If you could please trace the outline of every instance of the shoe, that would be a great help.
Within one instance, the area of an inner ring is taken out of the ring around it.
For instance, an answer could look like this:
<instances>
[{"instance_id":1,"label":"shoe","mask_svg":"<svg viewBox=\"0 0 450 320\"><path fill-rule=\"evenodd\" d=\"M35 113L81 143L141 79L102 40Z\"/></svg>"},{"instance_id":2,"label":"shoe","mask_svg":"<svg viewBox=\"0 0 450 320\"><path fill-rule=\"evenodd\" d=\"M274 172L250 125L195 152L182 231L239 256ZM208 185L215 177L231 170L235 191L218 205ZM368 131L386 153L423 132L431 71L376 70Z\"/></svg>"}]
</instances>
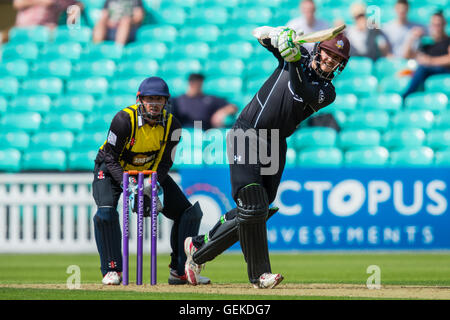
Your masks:
<instances>
[{"instance_id":1,"label":"shoe","mask_svg":"<svg viewBox=\"0 0 450 320\"><path fill-rule=\"evenodd\" d=\"M258 282L253 284L254 288L267 289L271 289L278 285L284 278L281 274L264 273L259 277Z\"/></svg>"},{"instance_id":2,"label":"shoe","mask_svg":"<svg viewBox=\"0 0 450 320\"><path fill-rule=\"evenodd\" d=\"M187 278L188 283L192 285L195 285L200 284L200 280L199 276L202 266L203 265L199 265L194 262L192 257L196 250L197 250L193 244L192 239L192 237L188 237L187 239L186 237L184 244L184 248L187 259L185 265L185 274Z\"/></svg>"},{"instance_id":3,"label":"shoe","mask_svg":"<svg viewBox=\"0 0 450 320\"><path fill-rule=\"evenodd\" d=\"M188 283L186 275L180 276L178 274L176 270L172 269L171 268L168 281L169 285L183 285ZM197 284L202 285L206 285L211 283L211 281L209 278L202 276L199 275L197 278Z\"/></svg>"},{"instance_id":4,"label":"shoe","mask_svg":"<svg viewBox=\"0 0 450 320\"><path fill-rule=\"evenodd\" d=\"M102 284L107 285L120 285L122 278L121 272L111 271L104 276L102 280Z\"/></svg>"},{"instance_id":5,"label":"shoe","mask_svg":"<svg viewBox=\"0 0 450 320\"><path fill-rule=\"evenodd\" d=\"M168 280L168 284L171 285L182 285L187 284L187 279L186 275L180 276L178 274L176 270L172 269L170 269L170 272Z\"/></svg>"}]
</instances>

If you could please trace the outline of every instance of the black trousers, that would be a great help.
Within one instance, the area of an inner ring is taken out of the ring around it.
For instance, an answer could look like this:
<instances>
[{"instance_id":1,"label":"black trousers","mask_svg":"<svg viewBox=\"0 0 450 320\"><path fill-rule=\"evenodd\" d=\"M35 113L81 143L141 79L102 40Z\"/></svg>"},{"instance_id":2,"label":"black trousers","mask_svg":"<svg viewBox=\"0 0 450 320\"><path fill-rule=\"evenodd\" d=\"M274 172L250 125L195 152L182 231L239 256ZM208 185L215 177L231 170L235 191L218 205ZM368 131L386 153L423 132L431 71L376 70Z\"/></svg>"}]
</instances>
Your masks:
<instances>
[{"instance_id":1,"label":"black trousers","mask_svg":"<svg viewBox=\"0 0 450 320\"><path fill-rule=\"evenodd\" d=\"M184 266L178 266L178 255L184 253L184 248L179 248L178 241L178 231L180 218L184 211L191 207L192 205L179 187L172 178L168 175L164 181L159 183L163 190L164 198L163 202L164 208L162 214L174 222L171 232L171 246L172 250L170 267L173 269L184 270ZM112 207L117 211L118 202L122 192L121 186L112 177L104 163L95 164L94 173L94 178L92 186L93 194L97 207Z\"/></svg>"}]
</instances>

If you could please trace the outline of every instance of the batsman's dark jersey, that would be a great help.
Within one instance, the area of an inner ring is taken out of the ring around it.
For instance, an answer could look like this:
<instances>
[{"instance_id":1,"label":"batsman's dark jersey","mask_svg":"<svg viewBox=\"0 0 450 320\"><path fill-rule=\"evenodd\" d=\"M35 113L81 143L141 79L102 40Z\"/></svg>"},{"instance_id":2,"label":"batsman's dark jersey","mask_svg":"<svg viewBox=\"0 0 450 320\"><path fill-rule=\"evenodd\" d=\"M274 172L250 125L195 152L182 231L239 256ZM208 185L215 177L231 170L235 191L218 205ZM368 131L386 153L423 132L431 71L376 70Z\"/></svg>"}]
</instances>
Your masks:
<instances>
[{"instance_id":1,"label":"batsman's dark jersey","mask_svg":"<svg viewBox=\"0 0 450 320\"><path fill-rule=\"evenodd\" d=\"M261 175L260 168L266 166L259 161L256 165L251 163L248 158L243 159L248 153L256 150L254 144L246 145L246 155L240 155L236 143L230 145L230 134L228 138L228 154L233 156L230 163L232 186L232 193L235 200L238 190L250 183L261 183L267 190L270 202L274 200L284 168L287 148L286 138L292 135L301 122L317 111L332 103L336 96L335 89L331 82L318 76L311 66L312 58L307 49L301 48L302 57L298 62L290 63L284 61L278 50L270 44L270 39L264 39L263 44L275 57L279 63L277 67L246 107L242 111L233 128L246 130L253 129L259 132L263 129L268 129L267 139L268 151L275 141L271 141L270 131L274 129L278 130L279 137L276 142L279 143L279 163L277 173L269 175Z\"/></svg>"}]
</instances>

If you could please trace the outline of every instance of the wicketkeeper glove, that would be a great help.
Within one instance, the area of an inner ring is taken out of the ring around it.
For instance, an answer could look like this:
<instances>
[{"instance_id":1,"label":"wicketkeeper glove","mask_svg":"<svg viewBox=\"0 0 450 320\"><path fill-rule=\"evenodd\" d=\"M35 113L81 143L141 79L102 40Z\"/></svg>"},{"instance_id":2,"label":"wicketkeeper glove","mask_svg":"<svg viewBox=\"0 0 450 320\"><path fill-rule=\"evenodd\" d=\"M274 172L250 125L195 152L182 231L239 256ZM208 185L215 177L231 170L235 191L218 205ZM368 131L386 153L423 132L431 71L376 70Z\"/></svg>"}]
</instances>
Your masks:
<instances>
[{"instance_id":1,"label":"wicketkeeper glove","mask_svg":"<svg viewBox=\"0 0 450 320\"><path fill-rule=\"evenodd\" d=\"M133 212L137 213L138 203L138 184L137 180L134 176L129 178L129 206ZM149 217L151 213L151 206L152 196L150 179L145 177L143 185L145 187L143 188L144 200L144 217ZM162 194L162 189L157 182L157 187L158 193L156 197L157 207L157 212L162 212L163 208L162 202L160 200L159 196L163 195Z\"/></svg>"},{"instance_id":2,"label":"wicketkeeper glove","mask_svg":"<svg viewBox=\"0 0 450 320\"><path fill-rule=\"evenodd\" d=\"M278 49L281 55L285 61L290 62L295 62L300 60L301 56L300 45L294 42L297 35L295 31L289 28L285 28L278 36Z\"/></svg>"}]
</instances>

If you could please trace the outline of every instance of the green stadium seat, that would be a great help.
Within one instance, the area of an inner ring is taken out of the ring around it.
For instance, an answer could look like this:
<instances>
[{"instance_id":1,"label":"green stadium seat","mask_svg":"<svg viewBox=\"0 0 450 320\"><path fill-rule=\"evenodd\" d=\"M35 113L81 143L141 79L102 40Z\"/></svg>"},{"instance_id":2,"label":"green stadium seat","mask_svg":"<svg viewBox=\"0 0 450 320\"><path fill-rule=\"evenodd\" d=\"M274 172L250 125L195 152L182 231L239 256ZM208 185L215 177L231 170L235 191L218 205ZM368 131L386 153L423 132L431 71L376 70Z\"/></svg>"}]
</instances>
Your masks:
<instances>
[{"instance_id":1,"label":"green stadium seat","mask_svg":"<svg viewBox=\"0 0 450 320\"><path fill-rule=\"evenodd\" d=\"M386 78L380 79L379 90L382 93L392 93L403 94L406 90L409 84L411 78L409 77L390 77Z\"/></svg>"},{"instance_id":2,"label":"green stadium seat","mask_svg":"<svg viewBox=\"0 0 450 320\"><path fill-rule=\"evenodd\" d=\"M352 93L359 97L369 96L377 92L378 79L373 76L355 76L357 77L339 79L338 76L335 86L337 94L341 94Z\"/></svg>"},{"instance_id":3,"label":"green stadium seat","mask_svg":"<svg viewBox=\"0 0 450 320\"><path fill-rule=\"evenodd\" d=\"M408 96L405 100L405 108L411 110L423 109L433 111L431 112L437 113L446 109L448 104L448 98L445 94L441 93L433 93L419 92L415 92Z\"/></svg>"},{"instance_id":4,"label":"green stadium seat","mask_svg":"<svg viewBox=\"0 0 450 320\"><path fill-rule=\"evenodd\" d=\"M73 146L73 150L79 151L88 150L97 150L103 145L106 140L107 132L105 131L85 131L78 134L75 138Z\"/></svg>"},{"instance_id":5,"label":"green stadium seat","mask_svg":"<svg viewBox=\"0 0 450 320\"><path fill-rule=\"evenodd\" d=\"M110 113L111 112L117 112L122 109L128 106L132 105L136 103L136 95L134 94L121 94L117 95L107 95L99 102L99 106L102 112Z\"/></svg>"},{"instance_id":6,"label":"green stadium seat","mask_svg":"<svg viewBox=\"0 0 450 320\"><path fill-rule=\"evenodd\" d=\"M21 154L19 150L13 148L10 148L6 149L1 149L0 152L0 171L11 172L17 172L21 170Z\"/></svg>"},{"instance_id":7,"label":"green stadium seat","mask_svg":"<svg viewBox=\"0 0 450 320\"><path fill-rule=\"evenodd\" d=\"M425 140L426 136L425 132L421 129L417 128L403 128L399 129L393 129L388 131L383 135L382 140L382 145L389 149L396 149L406 147L418 147L423 145Z\"/></svg>"},{"instance_id":8,"label":"green stadium seat","mask_svg":"<svg viewBox=\"0 0 450 320\"><path fill-rule=\"evenodd\" d=\"M64 42L62 43L51 43L44 46L41 51L39 57L40 61L51 61L57 59L68 59L72 61L79 60L82 52L82 47L80 43L76 42Z\"/></svg>"},{"instance_id":9,"label":"green stadium seat","mask_svg":"<svg viewBox=\"0 0 450 320\"><path fill-rule=\"evenodd\" d=\"M256 24L240 24L238 25L232 25L227 27L223 29L219 38L219 43L230 43L238 40L241 41L248 41L252 42L256 40L253 36L252 33L253 30L259 26ZM269 52L266 50L265 48L266 52Z\"/></svg>"},{"instance_id":10,"label":"green stadium seat","mask_svg":"<svg viewBox=\"0 0 450 320\"><path fill-rule=\"evenodd\" d=\"M203 24L205 25L191 26L186 26L180 29L178 40L183 43L193 42L200 41L209 43L213 43L217 42L221 33L220 28L213 24Z\"/></svg>"},{"instance_id":11,"label":"green stadium seat","mask_svg":"<svg viewBox=\"0 0 450 320\"><path fill-rule=\"evenodd\" d=\"M85 14L86 20L89 26L93 28L96 24L99 19L100 18L102 9L98 8L88 8L85 10Z\"/></svg>"},{"instance_id":12,"label":"green stadium seat","mask_svg":"<svg viewBox=\"0 0 450 320\"><path fill-rule=\"evenodd\" d=\"M128 44L125 49L123 60L129 61L133 61L141 59L141 58L162 60L166 58L168 54L169 50L167 46L164 42L146 41L144 42L136 42Z\"/></svg>"},{"instance_id":13,"label":"green stadium seat","mask_svg":"<svg viewBox=\"0 0 450 320\"><path fill-rule=\"evenodd\" d=\"M192 10L189 16L189 20L190 24L194 25L201 24L214 24L219 26L223 26L227 24L229 20L227 9L223 7L219 6L208 6L206 7L199 7L194 10Z\"/></svg>"},{"instance_id":14,"label":"green stadium seat","mask_svg":"<svg viewBox=\"0 0 450 320\"><path fill-rule=\"evenodd\" d=\"M434 163L436 166L449 167L450 167L450 148L448 149L440 150L435 152L435 156Z\"/></svg>"},{"instance_id":15,"label":"green stadium seat","mask_svg":"<svg viewBox=\"0 0 450 320\"><path fill-rule=\"evenodd\" d=\"M44 114L50 111L52 101L48 95L38 94L36 95L18 95L10 101L9 108L9 112L15 112L13 113L22 112L38 112Z\"/></svg>"},{"instance_id":16,"label":"green stadium seat","mask_svg":"<svg viewBox=\"0 0 450 320\"><path fill-rule=\"evenodd\" d=\"M197 5L203 1L204 0L173 0L169 1L162 1L158 4L162 7L160 8L173 7L192 8L196 7L196 5ZM158 3L160 1L150 0L150 2ZM209 3L210 0L208 0Z\"/></svg>"},{"instance_id":17,"label":"green stadium seat","mask_svg":"<svg viewBox=\"0 0 450 320\"><path fill-rule=\"evenodd\" d=\"M313 147L334 147L336 143L337 135L336 131L334 129L325 127L307 127L299 130L294 133L292 139L293 147L298 150Z\"/></svg>"},{"instance_id":18,"label":"green stadium seat","mask_svg":"<svg viewBox=\"0 0 450 320\"><path fill-rule=\"evenodd\" d=\"M325 148L308 148L301 151L298 156L298 166L303 167L338 167L342 165L343 161L343 155L342 151L338 148L333 147L329 148L323 147Z\"/></svg>"},{"instance_id":19,"label":"green stadium seat","mask_svg":"<svg viewBox=\"0 0 450 320\"><path fill-rule=\"evenodd\" d=\"M157 11L157 20L159 24L167 24L181 27L182 26L186 23L187 18L187 14L184 8L174 5L173 5L169 7L164 7Z\"/></svg>"},{"instance_id":20,"label":"green stadium seat","mask_svg":"<svg viewBox=\"0 0 450 320\"><path fill-rule=\"evenodd\" d=\"M207 59L209 55L211 50L209 46L206 42L192 42L184 44L174 44L170 52L170 56L172 60L180 59L180 57L184 58L199 59Z\"/></svg>"},{"instance_id":21,"label":"green stadium seat","mask_svg":"<svg viewBox=\"0 0 450 320\"><path fill-rule=\"evenodd\" d=\"M234 23L239 24L245 23L250 24L266 25L270 25L272 17L272 12L269 8L261 6L248 6L244 7L239 7L234 9L231 18Z\"/></svg>"},{"instance_id":22,"label":"green stadium seat","mask_svg":"<svg viewBox=\"0 0 450 320\"><path fill-rule=\"evenodd\" d=\"M146 58L142 58L137 60L132 61L128 61L120 63L117 68L116 77L124 78L128 78L131 76L135 77L138 76L149 77L157 74L159 67L159 63L155 60Z\"/></svg>"},{"instance_id":23,"label":"green stadium seat","mask_svg":"<svg viewBox=\"0 0 450 320\"><path fill-rule=\"evenodd\" d=\"M205 67L203 71L207 77L230 76L235 76L240 77L244 74L245 64L241 59L229 58L230 59L225 59L217 61L213 60L208 60Z\"/></svg>"},{"instance_id":24,"label":"green stadium seat","mask_svg":"<svg viewBox=\"0 0 450 320\"><path fill-rule=\"evenodd\" d=\"M111 112L109 113L93 114L86 117L84 125L84 131L88 132L91 131L101 131L106 133L110 126L112 120L117 113L118 112Z\"/></svg>"},{"instance_id":25,"label":"green stadium seat","mask_svg":"<svg viewBox=\"0 0 450 320\"><path fill-rule=\"evenodd\" d=\"M438 75L433 75L429 77L425 80L425 91L428 92L442 92L450 96L450 75L448 74L442 74Z\"/></svg>"},{"instance_id":26,"label":"green stadium seat","mask_svg":"<svg viewBox=\"0 0 450 320\"><path fill-rule=\"evenodd\" d=\"M34 43L30 42L24 43L7 43L2 46L2 61L7 61L20 59L24 59L29 61L33 61L38 58L39 52L38 46Z\"/></svg>"},{"instance_id":27,"label":"green stadium seat","mask_svg":"<svg viewBox=\"0 0 450 320\"><path fill-rule=\"evenodd\" d=\"M177 39L178 31L174 26L168 25L146 25L140 27L137 31L136 40L140 42L151 41L159 42L174 43Z\"/></svg>"},{"instance_id":28,"label":"green stadium seat","mask_svg":"<svg viewBox=\"0 0 450 320\"><path fill-rule=\"evenodd\" d=\"M258 76L260 77L251 78L247 79L246 83L245 84L245 91L248 95L252 95L252 96L257 93L257 92L261 87L267 79L267 77Z\"/></svg>"},{"instance_id":29,"label":"green stadium seat","mask_svg":"<svg viewBox=\"0 0 450 320\"><path fill-rule=\"evenodd\" d=\"M245 41L237 41L233 43L221 43L216 45L211 48L211 54L210 56L216 59L223 59L230 58L235 57L233 58L247 59L251 58L253 53L254 49L251 42Z\"/></svg>"},{"instance_id":30,"label":"green stadium seat","mask_svg":"<svg viewBox=\"0 0 450 320\"><path fill-rule=\"evenodd\" d=\"M346 78L350 78L364 76L369 76L372 74L373 70L373 63L371 59L370 58L362 57L352 57L347 64L345 68L341 74L340 73L339 78L343 77Z\"/></svg>"},{"instance_id":31,"label":"green stadium seat","mask_svg":"<svg viewBox=\"0 0 450 320\"><path fill-rule=\"evenodd\" d=\"M285 168L293 168L297 166L297 153L295 149L293 148L288 147L286 154L286 159Z\"/></svg>"},{"instance_id":32,"label":"green stadium seat","mask_svg":"<svg viewBox=\"0 0 450 320\"><path fill-rule=\"evenodd\" d=\"M435 120L434 127L438 129L443 129L450 128L450 110L445 110L439 113L435 116Z\"/></svg>"},{"instance_id":33,"label":"green stadium seat","mask_svg":"<svg viewBox=\"0 0 450 320\"><path fill-rule=\"evenodd\" d=\"M85 26L80 26L76 28L69 28L66 26L58 26L54 32L54 42L58 43L69 42L76 42L84 45L92 41L92 28Z\"/></svg>"},{"instance_id":34,"label":"green stadium seat","mask_svg":"<svg viewBox=\"0 0 450 320\"><path fill-rule=\"evenodd\" d=\"M361 110L355 110L354 112L349 114L345 122L345 129L362 129L369 128L376 129L380 131L383 131L388 128L389 124L389 116L387 112L383 110L367 110L369 111Z\"/></svg>"},{"instance_id":35,"label":"green stadium seat","mask_svg":"<svg viewBox=\"0 0 450 320\"><path fill-rule=\"evenodd\" d=\"M410 148L406 148L395 150L390 152L390 165L397 167L404 166L402 167L417 166L429 166L433 164L434 154L433 150L430 147L423 147Z\"/></svg>"},{"instance_id":36,"label":"green stadium seat","mask_svg":"<svg viewBox=\"0 0 450 320\"><path fill-rule=\"evenodd\" d=\"M349 93L347 94L343 94L337 95L335 101L329 106L340 110L341 110L345 112L351 112L355 110L357 106L358 100L357 96L353 94Z\"/></svg>"},{"instance_id":37,"label":"green stadium seat","mask_svg":"<svg viewBox=\"0 0 450 320\"><path fill-rule=\"evenodd\" d=\"M112 81L109 87L109 93L117 95L128 94L132 95L130 94L136 95L136 94L141 83L146 77L131 77L133 78L126 79L122 79L112 80ZM172 89L171 85L169 88ZM167 79L165 79L166 81L167 83Z\"/></svg>"},{"instance_id":38,"label":"green stadium seat","mask_svg":"<svg viewBox=\"0 0 450 320\"><path fill-rule=\"evenodd\" d=\"M41 61L34 64L31 69L31 73L32 77L36 78L43 77L57 77L66 80L71 76L72 70L72 64L70 60L57 58L53 60Z\"/></svg>"},{"instance_id":39,"label":"green stadium seat","mask_svg":"<svg viewBox=\"0 0 450 320\"><path fill-rule=\"evenodd\" d=\"M400 58L391 58L381 57L375 62L374 67L374 75L380 80L387 78L392 78L390 77L398 76L400 71L404 70L409 69L408 64L408 60Z\"/></svg>"},{"instance_id":40,"label":"green stadium seat","mask_svg":"<svg viewBox=\"0 0 450 320\"><path fill-rule=\"evenodd\" d=\"M386 111L390 113L394 113L402 109L403 102L402 98L399 94L395 93L382 93L378 94L365 97L361 98L358 102L359 107L365 110L382 110Z\"/></svg>"},{"instance_id":41,"label":"green stadium seat","mask_svg":"<svg viewBox=\"0 0 450 320\"><path fill-rule=\"evenodd\" d=\"M160 71L162 75L171 77L176 76L180 76L187 77L191 73L200 73L202 70L202 63L197 59L193 59L189 58L187 59L182 59L168 60L164 62L161 66Z\"/></svg>"},{"instance_id":42,"label":"green stadium seat","mask_svg":"<svg viewBox=\"0 0 450 320\"><path fill-rule=\"evenodd\" d=\"M32 132L37 131L40 127L42 119L41 115L36 112L22 112L18 113L9 113L2 116L0 120L1 128L2 132L13 131L21 131Z\"/></svg>"},{"instance_id":43,"label":"green stadium seat","mask_svg":"<svg viewBox=\"0 0 450 320\"><path fill-rule=\"evenodd\" d=\"M63 112L73 112L71 111L81 112L87 114L98 110L94 110L96 102L93 96L88 94L70 94L68 95L64 95L59 97L53 101L53 107L52 111L60 113Z\"/></svg>"},{"instance_id":44,"label":"green stadium seat","mask_svg":"<svg viewBox=\"0 0 450 320\"><path fill-rule=\"evenodd\" d=\"M445 149L450 148L450 128L446 129L440 130L431 130L427 135L427 146L428 146L433 149Z\"/></svg>"},{"instance_id":45,"label":"green stadium seat","mask_svg":"<svg viewBox=\"0 0 450 320\"><path fill-rule=\"evenodd\" d=\"M4 96L0 96L0 114L6 113L6 111L8 107L8 101Z\"/></svg>"},{"instance_id":46,"label":"green stadium seat","mask_svg":"<svg viewBox=\"0 0 450 320\"><path fill-rule=\"evenodd\" d=\"M15 60L8 60L3 63L0 64L0 77L10 76L15 77L19 79L22 79L28 76L29 72L29 66L26 60L22 59L19 59Z\"/></svg>"},{"instance_id":47,"label":"green stadium seat","mask_svg":"<svg viewBox=\"0 0 450 320\"><path fill-rule=\"evenodd\" d=\"M391 120L392 126L395 128L401 128L405 127L414 128L420 128L426 131L433 127L434 116L432 112L428 110L403 110L396 113Z\"/></svg>"},{"instance_id":48,"label":"green stadium seat","mask_svg":"<svg viewBox=\"0 0 450 320\"><path fill-rule=\"evenodd\" d=\"M381 136L379 131L375 129L348 129L340 132L339 136L339 140L338 144L341 149L349 149L357 147L376 147L380 145Z\"/></svg>"},{"instance_id":49,"label":"green stadium seat","mask_svg":"<svg viewBox=\"0 0 450 320\"><path fill-rule=\"evenodd\" d=\"M62 150L55 150L48 150L34 151L26 152L23 156L23 161L22 170L39 171L65 171L67 167L66 160L66 153Z\"/></svg>"},{"instance_id":50,"label":"green stadium seat","mask_svg":"<svg viewBox=\"0 0 450 320\"><path fill-rule=\"evenodd\" d=\"M51 33L50 28L43 26L34 26L30 27L14 27L9 30L9 43L15 43L34 42L38 44L44 44L50 41L50 37Z\"/></svg>"},{"instance_id":51,"label":"green stadium seat","mask_svg":"<svg viewBox=\"0 0 450 320\"><path fill-rule=\"evenodd\" d=\"M72 74L73 78L98 77L104 77L109 78L113 77L116 71L116 65L114 61L110 59L98 59L100 60L82 61L77 62L73 65Z\"/></svg>"},{"instance_id":52,"label":"green stadium seat","mask_svg":"<svg viewBox=\"0 0 450 320\"><path fill-rule=\"evenodd\" d=\"M86 8L99 8L99 9L103 8L104 4L105 4L105 0L80 0L81 4L82 2Z\"/></svg>"},{"instance_id":53,"label":"green stadium seat","mask_svg":"<svg viewBox=\"0 0 450 320\"><path fill-rule=\"evenodd\" d=\"M339 2L331 2L330 4L321 8L317 13L317 18L327 21L333 22L334 21L344 21L348 25L353 24L353 20L351 16L349 6L344 6ZM298 8L296 11L298 12Z\"/></svg>"},{"instance_id":54,"label":"green stadium seat","mask_svg":"<svg viewBox=\"0 0 450 320\"><path fill-rule=\"evenodd\" d=\"M0 149L5 149L12 148L17 149L21 151L25 150L29 147L30 141L30 136L24 131L14 131L10 132L6 132L0 133L0 139L1 143L0 145Z\"/></svg>"},{"instance_id":55,"label":"green stadium seat","mask_svg":"<svg viewBox=\"0 0 450 320\"><path fill-rule=\"evenodd\" d=\"M96 97L100 97L106 94L108 90L108 79L101 77L85 77L87 78L75 79L67 81L66 86L66 90L67 94L91 94Z\"/></svg>"},{"instance_id":56,"label":"green stadium seat","mask_svg":"<svg viewBox=\"0 0 450 320\"><path fill-rule=\"evenodd\" d=\"M428 5L426 6L418 7L414 7L414 6L409 10L408 17L410 21L414 21L417 23L423 24L424 25L428 25L429 23L430 18L437 8L435 6L426 4Z\"/></svg>"},{"instance_id":57,"label":"green stadium seat","mask_svg":"<svg viewBox=\"0 0 450 320\"><path fill-rule=\"evenodd\" d=\"M197 4L200 6L205 7L217 7L234 8L240 5L242 0L197 0ZM182 0L178 0L176 1L180 1Z\"/></svg>"},{"instance_id":58,"label":"green stadium seat","mask_svg":"<svg viewBox=\"0 0 450 320\"><path fill-rule=\"evenodd\" d=\"M73 151L68 154L68 170L79 171L93 171L95 165L94 161L98 152L98 148L93 150L77 151Z\"/></svg>"},{"instance_id":59,"label":"green stadium seat","mask_svg":"<svg viewBox=\"0 0 450 320\"><path fill-rule=\"evenodd\" d=\"M0 80L0 94L4 96L14 96L18 93L19 87L19 82L17 78L8 76L9 77L1 77Z\"/></svg>"},{"instance_id":60,"label":"green stadium seat","mask_svg":"<svg viewBox=\"0 0 450 320\"><path fill-rule=\"evenodd\" d=\"M345 126L346 121L347 117L346 113L341 110L338 109L331 106L325 108L323 108L312 114L308 119L324 114L332 114L338 124L341 128ZM301 128L307 125L308 120L301 122L300 127Z\"/></svg>"},{"instance_id":61,"label":"green stadium seat","mask_svg":"<svg viewBox=\"0 0 450 320\"><path fill-rule=\"evenodd\" d=\"M52 113L48 114L43 118L42 125L42 129L49 131L58 131L69 130L73 132L78 132L83 130L84 121L84 117L82 113L78 112L66 112L62 113Z\"/></svg>"},{"instance_id":62,"label":"green stadium seat","mask_svg":"<svg viewBox=\"0 0 450 320\"><path fill-rule=\"evenodd\" d=\"M245 73L247 77L267 77L271 74L272 74L278 65L278 64L277 60L272 57L270 57L263 59L259 59L251 61L245 64L246 68L246 69Z\"/></svg>"},{"instance_id":63,"label":"green stadium seat","mask_svg":"<svg viewBox=\"0 0 450 320\"><path fill-rule=\"evenodd\" d=\"M388 164L389 156L389 152L386 148L378 146L373 147L353 148L346 151L344 157L344 162L345 166L352 167L368 167L366 166L375 167L383 167Z\"/></svg>"},{"instance_id":64,"label":"green stadium seat","mask_svg":"<svg viewBox=\"0 0 450 320\"><path fill-rule=\"evenodd\" d=\"M30 150L34 151L39 150L61 149L66 151L72 149L74 141L74 134L70 131L45 131L39 132L34 134L31 138Z\"/></svg>"},{"instance_id":65,"label":"green stadium seat","mask_svg":"<svg viewBox=\"0 0 450 320\"><path fill-rule=\"evenodd\" d=\"M253 7L254 6L259 6L273 8L279 9L286 1L284 0L241 0L240 2L239 0L239 5L244 7L249 6Z\"/></svg>"},{"instance_id":66,"label":"green stadium seat","mask_svg":"<svg viewBox=\"0 0 450 320\"><path fill-rule=\"evenodd\" d=\"M62 94L63 90L63 82L61 79L54 77L45 77L43 78L39 78L26 80L22 82L21 93L26 94L46 94L52 97Z\"/></svg>"},{"instance_id":67,"label":"green stadium seat","mask_svg":"<svg viewBox=\"0 0 450 320\"><path fill-rule=\"evenodd\" d=\"M237 77L217 77L213 78L205 79L204 91L205 93L221 96L233 96L234 94L242 92L243 82L241 78Z\"/></svg>"},{"instance_id":68,"label":"green stadium seat","mask_svg":"<svg viewBox=\"0 0 450 320\"><path fill-rule=\"evenodd\" d=\"M115 42L109 41L105 41L97 44L92 43L87 45L84 49L80 58L80 59L85 60L97 60L104 59L119 60L123 57L124 47L116 44Z\"/></svg>"}]
</instances>

